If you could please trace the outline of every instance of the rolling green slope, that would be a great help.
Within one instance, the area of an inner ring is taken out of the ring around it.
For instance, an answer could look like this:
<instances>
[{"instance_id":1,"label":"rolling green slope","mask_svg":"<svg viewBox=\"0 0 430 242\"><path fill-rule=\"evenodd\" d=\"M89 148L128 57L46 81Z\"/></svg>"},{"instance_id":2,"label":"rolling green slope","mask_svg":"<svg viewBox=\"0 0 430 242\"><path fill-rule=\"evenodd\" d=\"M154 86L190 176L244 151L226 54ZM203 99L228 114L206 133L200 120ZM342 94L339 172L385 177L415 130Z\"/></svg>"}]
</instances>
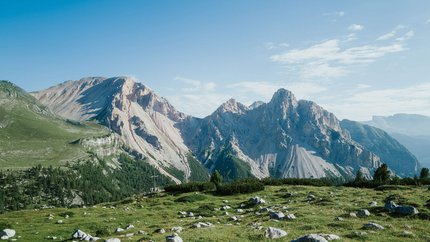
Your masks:
<instances>
[{"instance_id":1,"label":"rolling green slope","mask_svg":"<svg viewBox=\"0 0 430 242\"><path fill-rule=\"evenodd\" d=\"M0 81L0 169L15 169L31 167L40 164L44 166L52 165L55 166L63 164L67 161L72 161L80 158L84 158L88 155L82 146L70 144L74 141L81 138L100 136L108 133L108 131L100 126L93 124L85 124L72 122L64 120L53 114L28 93L8 81Z\"/></svg>"}]
</instances>

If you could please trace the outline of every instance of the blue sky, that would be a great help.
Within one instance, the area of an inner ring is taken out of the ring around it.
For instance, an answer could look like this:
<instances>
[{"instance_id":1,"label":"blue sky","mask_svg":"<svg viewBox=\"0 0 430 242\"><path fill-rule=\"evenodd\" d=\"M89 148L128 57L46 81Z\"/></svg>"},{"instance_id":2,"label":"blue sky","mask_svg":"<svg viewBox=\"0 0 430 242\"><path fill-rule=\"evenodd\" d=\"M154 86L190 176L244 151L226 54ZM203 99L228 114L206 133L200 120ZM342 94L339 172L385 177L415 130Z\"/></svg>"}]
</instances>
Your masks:
<instances>
[{"instance_id":1,"label":"blue sky","mask_svg":"<svg viewBox=\"0 0 430 242\"><path fill-rule=\"evenodd\" d=\"M372 115L386 115L403 112L430 115L430 1L425 0L355 1L265 1L239 0L231 1L199 0L170 1L164 0L144 1L53 0L35 1L1 0L0 5L0 78L9 80L29 91L40 90L67 80L73 80L88 76L107 76L131 75L165 97L181 111L201 117L209 114L218 106L231 97L249 105L255 100L268 101L275 90L282 87L292 90L298 98L313 100L341 118L360 120L370 119Z\"/></svg>"}]
</instances>

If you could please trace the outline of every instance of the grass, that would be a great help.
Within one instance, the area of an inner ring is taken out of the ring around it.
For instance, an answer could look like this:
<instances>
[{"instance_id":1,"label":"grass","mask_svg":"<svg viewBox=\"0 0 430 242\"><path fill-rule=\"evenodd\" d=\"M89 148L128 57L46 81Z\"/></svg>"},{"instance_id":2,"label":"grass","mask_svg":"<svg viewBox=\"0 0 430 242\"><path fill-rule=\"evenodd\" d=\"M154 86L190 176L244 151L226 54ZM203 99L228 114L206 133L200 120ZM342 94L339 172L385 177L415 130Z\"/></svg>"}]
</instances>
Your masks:
<instances>
[{"instance_id":1,"label":"grass","mask_svg":"<svg viewBox=\"0 0 430 242\"><path fill-rule=\"evenodd\" d=\"M107 130L96 124L85 124L67 121L60 118L51 113L32 96L10 83L0 81L0 165L1 169L17 169L28 168L40 164L47 166L51 165L56 166L61 165L68 161L84 157L86 153L83 147L70 143L80 138L99 136L107 134Z\"/></svg>"},{"instance_id":2,"label":"grass","mask_svg":"<svg viewBox=\"0 0 430 242\"><path fill-rule=\"evenodd\" d=\"M265 228L269 226L280 228L288 232L288 236L275 241L288 241L309 233L332 233L341 236L342 241L426 241L430 239L430 231L429 222L424 215L429 214L430 210L424 206L430 195L428 189L424 187L410 187L404 190L394 190L378 191L371 189L366 189L339 187L283 186L269 186L263 191L251 194L228 196L214 196L210 194L203 194L190 193L177 196L162 193L158 196L153 198L139 197L115 203L101 204L94 207L69 209L61 208L35 211L31 210L14 212L0 215L0 225L9 225L17 231L17 235L21 237L20 241L44 241L46 236L57 236L59 240L68 239L74 230L78 228L93 235L98 232L103 238L118 237L122 234L114 234L114 230L119 227L124 227L129 224L133 224L135 229L125 231L123 234L143 230L149 234L146 235L136 235L125 241L138 241L139 239L159 241L164 241L167 234L172 234L169 229L175 226L180 226L185 229L179 235L186 241L266 241L263 230L255 230L251 225L257 221ZM298 219L290 221L272 221L267 214L255 215L258 207L246 208L240 223L228 221L231 215L239 215L233 211L255 194L262 197L267 201L267 206L274 206L280 208L285 205L290 213L294 213ZM397 197L410 204L415 204L422 215L418 216L398 218L390 216L379 208L369 208L369 202L377 201L379 206L383 206L383 202L388 196ZM346 215L361 208L365 208L370 210L372 214L367 218L352 218ZM363 224L372 221L378 223L387 228L382 231L367 231L362 229ZM212 222L216 227L195 229L190 227L198 221ZM204 219L182 218L177 211L192 211L196 216L203 215ZM228 205L233 208L229 211L230 216L223 215L224 211L216 211L212 208L219 208L226 204L222 200L228 200ZM306 202L306 198L309 193L313 194L318 198L314 201ZM168 232L164 234L159 234L154 231L159 228L165 228ZM408 237L401 234L405 230L413 232L414 236ZM185 197L190 198L186 203L174 201ZM337 216L342 216L345 221L334 221ZM52 220L47 220L48 214L52 214L56 217ZM74 215L66 219L63 217L67 212ZM58 219L63 220L64 224L55 224ZM363 235L354 231L368 233ZM286 196L292 192L295 196Z\"/></svg>"}]
</instances>

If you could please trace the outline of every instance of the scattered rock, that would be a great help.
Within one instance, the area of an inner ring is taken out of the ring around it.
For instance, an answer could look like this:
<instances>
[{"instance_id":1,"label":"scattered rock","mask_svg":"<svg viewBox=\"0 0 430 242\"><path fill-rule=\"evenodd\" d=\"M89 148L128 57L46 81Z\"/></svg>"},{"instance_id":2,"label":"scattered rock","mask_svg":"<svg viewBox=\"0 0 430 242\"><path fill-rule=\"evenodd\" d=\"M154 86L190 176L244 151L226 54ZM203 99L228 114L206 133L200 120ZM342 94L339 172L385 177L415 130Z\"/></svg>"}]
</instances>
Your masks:
<instances>
[{"instance_id":1,"label":"scattered rock","mask_svg":"<svg viewBox=\"0 0 430 242\"><path fill-rule=\"evenodd\" d=\"M80 239L87 236L88 235L84 232L80 230L76 230L72 235L72 238L76 239Z\"/></svg>"},{"instance_id":2,"label":"scattered rock","mask_svg":"<svg viewBox=\"0 0 430 242\"><path fill-rule=\"evenodd\" d=\"M401 236L406 237L414 237L415 235L410 231L403 231L401 234Z\"/></svg>"},{"instance_id":3,"label":"scattered rock","mask_svg":"<svg viewBox=\"0 0 430 242\"><path fill-rule=\"evenodd\" d=\"M178 212L179 215L183 215L186 216L187 214L187 212L181 211Z\"/></svg>"},{"instance_id":4,"label":"scattered rock","mask_svg":"<svg viewBox=\"0 0 430 242\"><path fill-rule=\"evenodd\" d=\"M59 220L55 223L58 224L63 224L63 220Z\"/></svg>"},{"instance_id":5,"label":"scattered rock","mask_svg":"<svg viewBox=\"0 0 430 242\"><path fill-rule=\"evenodd\" d=\"M293 242L328 242L328 240L322 236L317 234L309 234L304 236L303 236L294 240L291 241Z\"/></svg>"},{"instance_id":6,"label":"scattered rock","mask_svg":"<svg viewBox=\"0 0 430 242\"><path fill-rule=\"evenodd\" d=\"M221 206L221 210L223 210L223 211L231 209L231 207L227 205L226 205L222 207Z\"/></svg>"},{"instance_id":7,"label":"scattered rock","mask_svg":"<svg viewBox=\"0 0 430 242\"><path fill-rule=\"evenodd\" d=\"M194 216L193 212L189 212L185 215L187 215L187 217L194 217Z\"/></svg>"},{"instance_id":8,"label":"scattered rock","mask_svg":"<svg viewBox=\"0 0 430 242\"><path fill-rule=\"evenodd\" d=\"M7 240L15 236L16 235L16 231L12 229L5 229L1 231L0 232L0 236L1 240Z\"/></svg>"},{"instance_id":9,"label":"scattered rock","mask_svg":"<svg viewBox=\"0 0 430 242\"><path fill-rule=\"evenodd\" d=\"M373 201L369 203L369 206L371 207L375 207L379 204L375 201Z\"/></svg>"},{"instance_id":10,"label":"scattered rock","mask_svg":"<svg viewBox=\"0 0 430 242\"><path fill-rule=\"evenodd\" d=\"M227 200L223 200L223 203L229 203L229 201Z\"/></svg>"},{"instance_id":11,"label":"scattered rock","mask_svg":"<svg viewBox=\"0 0 430 242\"><path fill-rule=\"evenodd\" d=\"M200 228L211 227L215 226L211 223L209 222L199 222L192 225L193 228Z\"/></svg>"},{"instance_id":12,"label":"scattered rock","mask_svg":"<svg viewBox=\"0 0 430 242\"><path fill-rule=\"evenodd\" d=\"M285 219L289 220L293 220L297 218L296 217L294 214L287 214L285 218Z\"/></svg>"},{"instance_id":13,"label":"scattered rock","mask_svg":"<svg viewBox=\"0 0 430 242\"><path fill-rule=\"evenodd\" d=\"M265 235L267 238L274 239L280 238L285 236L289 234L285 231L281 229L270 227L268 228L267 229Z\"/></svg>"},{"instance_id":14,"label":"scattered rock","mask_svg":"<svg viewBox=\"0 0 430 242\"><path fill-rule=\"evenodd\" d=\"M131 224L130 224L126 226L125 229L126 230L132 229L136 227L135 226Z\"/></svg>"},{"instance_id":15,"label":"scattered rock","mask_svg":"<svg viewBox=\"0 0 430 242\"><path fill-rule=\"evenodd\" d=\"M167 233L166 232L164 228L160 228L158 229L154 232L161 234Z\"/></svg>"},{"instance_id":16,"label":"scattered rock","mask_svg":"<svg viewBox=\"0 0 430 242\"><path fill-rule=\"evenodd\" d=\"M105 242L121 242L121 240L117 238L109 238L111 239L106 239Z\"/></svg>"},{"instance_id":17,"label":"scattered rock","mask_svg":"<svg viewBox=\"0 0 430 242\"><path fill-rule=\"evenodd\" d=\"M115 233L120 233L124 231L125 230L121 228L117 228L115 231Z\"/></svg>"},{"instance_id":18,"label":"scattered rock","mask_svg":"<svg viewBox=\"0 0 430 242\"><path fill-rule=\"evenodd\" d=\"M223 213L223 215L228 216L229 214L227 211Z\"/></svg>"},{"instance_id":19,"label":"scattered rock","mask_svg":"<svg viewBox=\"0 0 430 242\"><path fill-rule=\"evenodd\" d=\"M285 218L285 217L284 213L280 212L271 212L269 213L270 217L270 218L278 220L281 220Z\"/></svg>"},{"instance_id":20,"label":"scattered rock","mask_svg":"<svg viewBox=\"0 0 430 242\"><path fill-rule=\"evenodd\" d=\"M361 217L366 217L370 216L370 212L366 209L360 209L359 211L358 209L357 216L363 218Z\"/></svg>"},{"instance_id":21,"label":"scattered rock","mask_svg":"<svg viewBox=\"0 0 430 242\"><path fill-rule=\"evenodd\" d=\"M265 204L266 202L265 200L257 196L250 198L249 201L251 204L256 205L261 204Z\"/></svg>"},{"instance_id":22,"label":"scattered rock","mask_svg":"<svg viewBox=\"0 0 430 242\"><path fill-rule=\"evenodd\" d=\"M172 227L171 230L173 232L178 233L182 232L183 228L179 226L175 227Z\"/></svg>"},{"instance_id":23,"label":"scattered rock","mask_svg":"<svg viewBox=\"0 0 430 242\"><path fill-rule=\"evenodd\" d=\"M183 242L182 238L181 237L180 238L178 234L174 233L173 235L167 236L166 237L166 242Z\"/></svg>"},{"instance_id":24,"label":"scattered rock","mask_svg":"<svg viewBox=\"0 0 430 242\"><path fill-rule=\"evenodd\" d=\"M234 221L238 221L239 220L237 216L233 216L229 218L229 220Z\"/></svg>"},{"instance_id":25,"label":"scattered rock","mask_svg":"<svg viewBox=\"0 0 430 242\"><path fill-rule=\"evenodd\" d=\"M307 199L307 201L312 201L316 199L316 196L312 194L308 194Z\"/></svg>"},{"instance_id":26,"label":"scattered rock","mask_svg":"<svg viewBox=\"0 0 430 242\"><path fill-rule=\"evenodd\" d=\"M399 215L408 216L418 214L419 212L415 207L407 205L398 205L393 201L388 201L384 206L385 210L386 210L391 213L394 213Z\"/></svg>"},{"instance_id":27,"label":"scattered rock","mask_svg":"<svg viewBox=\"0 0 430 242\"><path fill-rule=\"evenodd\" d=\"M242 209L236 209L236 213L243 213L245 211Z\"/></svg>"},{"instance_id":28,"label":"scattered rock","mask_svg":"<svg viewBox=\"0 0 430 242\"><path fill-rule=\"evenodd\" d=\"M370 222L368 223L363 225L363 228L367 229L376 230L384 230L384 227L376 223Z\"/></svg>"},{"instance_id":29,"label":"scattered rock","mask_svg":"<svg viewBox=\"0 0 430 242\"><path fill-rule=\"evenodd\" d=\"M344 218L340 217L336 217L335 220L338 221L344 221Z\"/></svg>"},{"instance_id":30,"label":"scattered rock","mask_svg":"<svg viewBox=\"0 0 430 242\"><path fill-rule=\"evenodd\" d=\"M357 217L357 214L353 212L349 213L350 218L351 217L355 217L353 218Z\"/></svg>"}]
</instances>

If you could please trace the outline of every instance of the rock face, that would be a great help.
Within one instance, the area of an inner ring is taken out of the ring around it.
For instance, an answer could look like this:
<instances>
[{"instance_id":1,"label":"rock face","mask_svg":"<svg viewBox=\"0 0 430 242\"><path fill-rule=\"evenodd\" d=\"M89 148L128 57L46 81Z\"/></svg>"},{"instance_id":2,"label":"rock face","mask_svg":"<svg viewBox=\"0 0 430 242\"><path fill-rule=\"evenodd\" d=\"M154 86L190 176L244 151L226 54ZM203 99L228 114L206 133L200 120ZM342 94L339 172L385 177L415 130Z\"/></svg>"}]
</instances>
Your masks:
<instances>
[{"instance_id":1,"label":"rock face","mask_svg":"<svg viewBox=\"0 0 430 242\"><path fill-rule=\"evenodd\" d=\"M284 89L279 89L268 103L257 102L248 107L231 98L210 115L202 119L192 117L178 111L165 99L155 94L152 90L128 77L105 78L101 77L92 77L74 81L70 81L32 94L41 102L63 117L80 121L95 120L108 127L119 135L124 143L148 159L151 164L178 183L182 180L195 180L197 175L208 178L208 171L219 170L227 181L241 178L254 177L261 178L270 176L280 178L288 177L307 178L317 178L329 176L352 178L359 168L366 174L370 174L381 164L379 154L364 145L359 144L342 125L334 115L311 101L297 100L292 93Z\"/></svg>"},{"instance_id":2,"label":"rock face","mask_svg":"<svg viewBox=\"0 0 430 242\"><path fill-rule=\"evenodd\" d=\"M270 227L268 228L267 228L265 236L268 238L273 239L277 239L285 236L289 234L285 231L281 229Z\"/></svg>"},{"instance_id":3,"label":"rock face","mask_svg":"<svg viewBox=\"0 0 430 242\"><path fill-rule=\"evenodd\" d=\"M270 102L250 108L232 99L223 104L213 113L200 121L199 129L187 130L185 142L209 170L220 170L227 179L253 177L296 177L303 178L333 176L352 175L357 169L362 168L372 171L380 164L378 156L364 148L352 139L347 131L343 129L335 116L313 102L302 100L297 100L292 93L284 89L280 89L275 93Z\"/></svg>"},{"instance_id":4,"label":"rock face","mask_svg":"<svg viewBox=\"0 0 430 242\"><path fill-rule=\"evenodd\" d=\"M33 94L38 100L50 108L56 113L66 118L79 121L95 120L108 127L120 135L125 143L134 150L144 155L152 165L156 166L162 173L168 176L179 184L180 180L172 174L172 170L176 170L184 174L184 179L187 180L193 175L187 157L190 151L185 144L180 131L176 126L180 123L186 121L192 123L193 118L177 111L167 100L156 95L152 90L128 77L118 77L112 78L92 77L82 79L78 81L69 81L42 91ZM205 172L205 168L200 169Z\"/></svg>"}]
</instances>

